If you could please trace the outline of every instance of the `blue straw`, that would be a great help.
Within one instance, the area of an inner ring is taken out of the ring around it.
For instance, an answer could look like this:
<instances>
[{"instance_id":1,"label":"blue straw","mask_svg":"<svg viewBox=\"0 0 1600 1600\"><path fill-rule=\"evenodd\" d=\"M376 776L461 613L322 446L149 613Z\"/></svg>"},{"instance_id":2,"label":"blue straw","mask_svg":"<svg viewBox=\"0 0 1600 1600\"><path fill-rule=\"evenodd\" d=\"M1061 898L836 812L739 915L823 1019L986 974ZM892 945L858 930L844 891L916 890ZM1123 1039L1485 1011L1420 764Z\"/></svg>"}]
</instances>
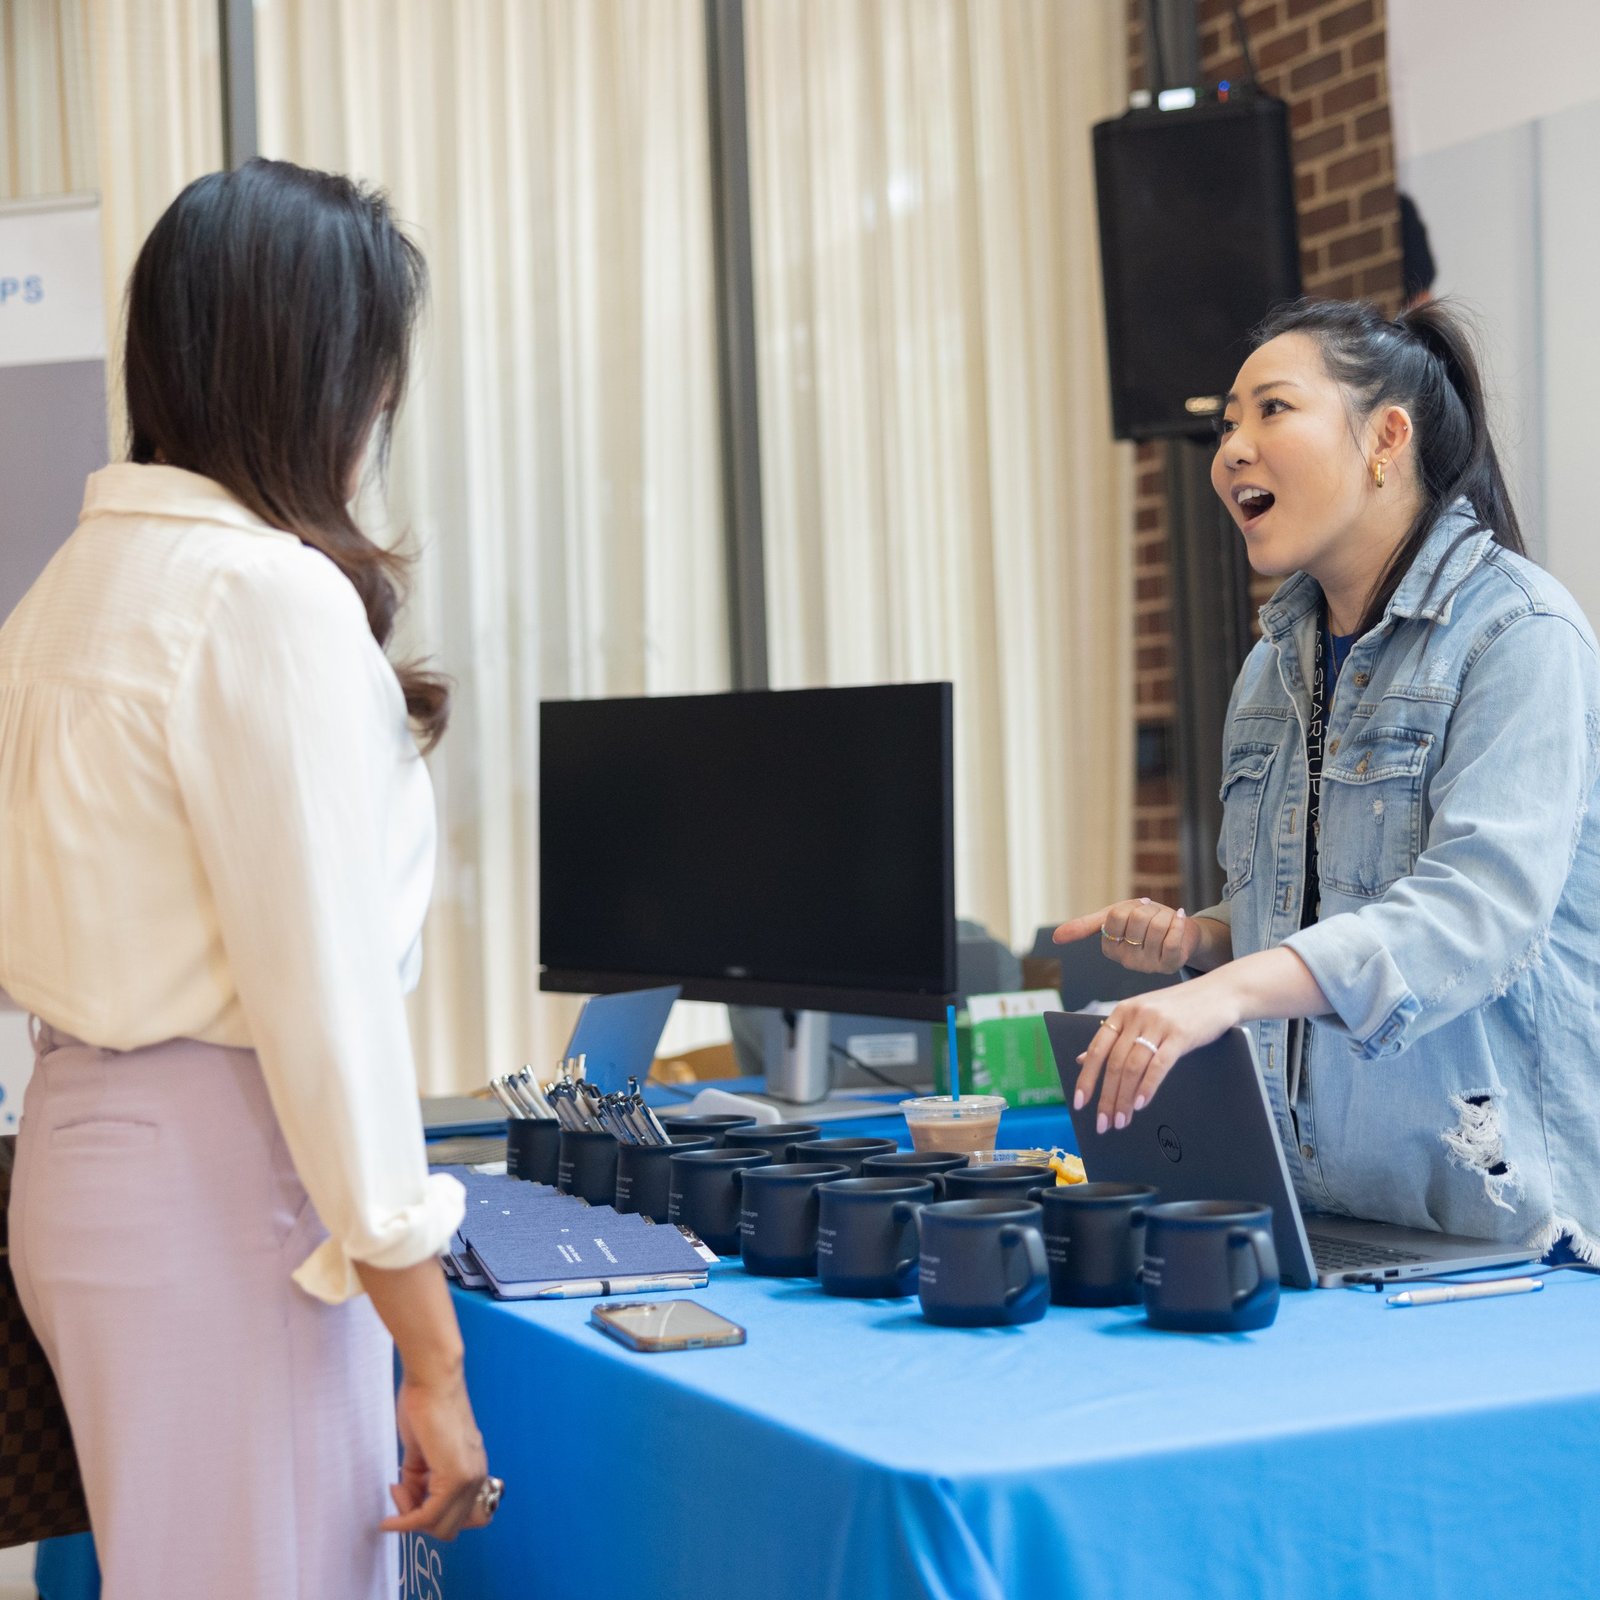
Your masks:
<instances>
[{"instance_id":1,"label":"blue straw","mask_svg":"<svg viewBox=\"0 0 1600 1600\"><path fill-rule=\"evenodd\" d=\"M950 1093L952 1100L959 1100L959 1071L956 1035L956 1008L953 1003L947 1005L947 1035L949 1063Z\"/></svg>"}]
</instances>

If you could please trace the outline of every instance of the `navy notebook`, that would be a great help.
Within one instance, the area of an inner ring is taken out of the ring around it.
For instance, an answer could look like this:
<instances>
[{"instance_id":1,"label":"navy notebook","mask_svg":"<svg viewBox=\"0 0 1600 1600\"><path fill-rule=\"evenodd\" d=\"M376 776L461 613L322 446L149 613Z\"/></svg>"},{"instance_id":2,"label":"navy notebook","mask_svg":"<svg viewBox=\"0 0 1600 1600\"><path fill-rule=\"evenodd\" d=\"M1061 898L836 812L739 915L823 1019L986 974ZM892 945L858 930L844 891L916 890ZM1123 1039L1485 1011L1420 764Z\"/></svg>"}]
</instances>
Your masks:
<instances>
[{"instance_id":1,"label":"navy notebook","mask_svg":"<svg viewBox=\"0 0 1600 1600\"><path fill-rule=\"evenodd\" d=\"M547 1186L463 1169L451 1170L467 1189L466 1213L449 1253L454 1273L464 1284L480 1275L497 1296L504 1298L568 1297L701 1287L707 1282L707 1262L714 1259L675 1226L654 1223L636 1214L619 1214L611 1206L592 1206Z\"/></svg>"}]
</instances>

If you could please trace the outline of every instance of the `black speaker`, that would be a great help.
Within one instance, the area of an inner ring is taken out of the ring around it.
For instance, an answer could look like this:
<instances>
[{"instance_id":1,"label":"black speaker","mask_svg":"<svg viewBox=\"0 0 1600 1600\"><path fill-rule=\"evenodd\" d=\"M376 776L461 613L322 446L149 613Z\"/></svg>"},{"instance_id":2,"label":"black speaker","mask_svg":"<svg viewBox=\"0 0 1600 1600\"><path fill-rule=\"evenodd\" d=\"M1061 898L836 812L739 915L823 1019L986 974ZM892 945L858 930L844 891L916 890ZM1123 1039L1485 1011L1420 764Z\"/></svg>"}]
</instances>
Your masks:
<instances>
[{"instance_id":1,"label":"black speaker","mask_svg":"<svg viewBox=\"0 0 1600 1600\"><path fill-rule=\"evenodd\" d=\"M1247 336L1272 305L1302 293L1287 104L1275 97L1252 97L1172 111L1139 110L1095 125L1093 132L1114 436L1137 439L1209 433L1214 408L1248 352Z\"/></svg>"}]
</instances>

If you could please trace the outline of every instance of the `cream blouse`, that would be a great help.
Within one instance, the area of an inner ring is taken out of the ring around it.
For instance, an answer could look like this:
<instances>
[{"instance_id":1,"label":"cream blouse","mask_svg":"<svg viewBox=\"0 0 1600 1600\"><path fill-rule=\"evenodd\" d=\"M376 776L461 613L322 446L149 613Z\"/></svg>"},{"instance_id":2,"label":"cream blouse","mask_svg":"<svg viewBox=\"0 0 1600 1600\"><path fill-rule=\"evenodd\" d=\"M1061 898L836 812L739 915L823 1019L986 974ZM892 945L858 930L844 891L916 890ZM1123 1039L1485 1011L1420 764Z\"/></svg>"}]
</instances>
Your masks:
<instances>
[{"instance_id":1,"label":"cream blouse","mask_svg":"<svg viewBox=\"0 0 1600 1600\"><path fill-rule=\"evenodd\" d=\"M57 1030L117 1051L182 1037L256 1050L293 1163L331 1237L294 1272L304 1290L333 1303L360 1292L351 1261L398 1269L438 1253L463 1215L461 1185L427 1172L403 994L416 980L436 844L431 785L408 728L402 693L351 585L326 557L260 520L211 480L167 466L115 465L90 477L80 524L0 631L0 987Z\"/></svg>"}]
</instances>

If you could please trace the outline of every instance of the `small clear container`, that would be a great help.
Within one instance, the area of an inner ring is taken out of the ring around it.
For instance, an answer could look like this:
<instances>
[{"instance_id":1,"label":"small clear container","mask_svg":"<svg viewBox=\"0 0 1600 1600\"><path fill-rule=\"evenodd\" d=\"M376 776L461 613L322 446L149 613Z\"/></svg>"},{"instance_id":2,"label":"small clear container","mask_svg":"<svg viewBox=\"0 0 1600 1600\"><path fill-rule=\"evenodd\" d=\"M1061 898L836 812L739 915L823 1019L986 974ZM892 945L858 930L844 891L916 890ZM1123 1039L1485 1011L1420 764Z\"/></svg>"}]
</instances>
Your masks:
<instances>
[{"instance_id":1,"label":"small clear container","mask_svg":"<svg viewBox=\"0 0 1600 1600\"><path fill-rule=\"evenodd\" d=\"M942 1152L964 1154L975 1149L992 1149L997 1142L1000 1117L1007 1104L1003 1096L974 1094L959 1096L927 1096L905 1100L899 1108L907 1120L914 1150L925 1152Z\"/></svg>"},{"instance_id":2,"label":"small clear container","mask_svg":"<svg viewBox=\"0 0 1600 1600\"><path fill-rule=\"evenodd\" d=\"M1048 1167L1052 1153L1047 1149L1034 1148L1030 1149L997 1149L975 1150L968 1153L969 1166L988 1164L1018 1164Z\"/></svg>"}]
</instances>

